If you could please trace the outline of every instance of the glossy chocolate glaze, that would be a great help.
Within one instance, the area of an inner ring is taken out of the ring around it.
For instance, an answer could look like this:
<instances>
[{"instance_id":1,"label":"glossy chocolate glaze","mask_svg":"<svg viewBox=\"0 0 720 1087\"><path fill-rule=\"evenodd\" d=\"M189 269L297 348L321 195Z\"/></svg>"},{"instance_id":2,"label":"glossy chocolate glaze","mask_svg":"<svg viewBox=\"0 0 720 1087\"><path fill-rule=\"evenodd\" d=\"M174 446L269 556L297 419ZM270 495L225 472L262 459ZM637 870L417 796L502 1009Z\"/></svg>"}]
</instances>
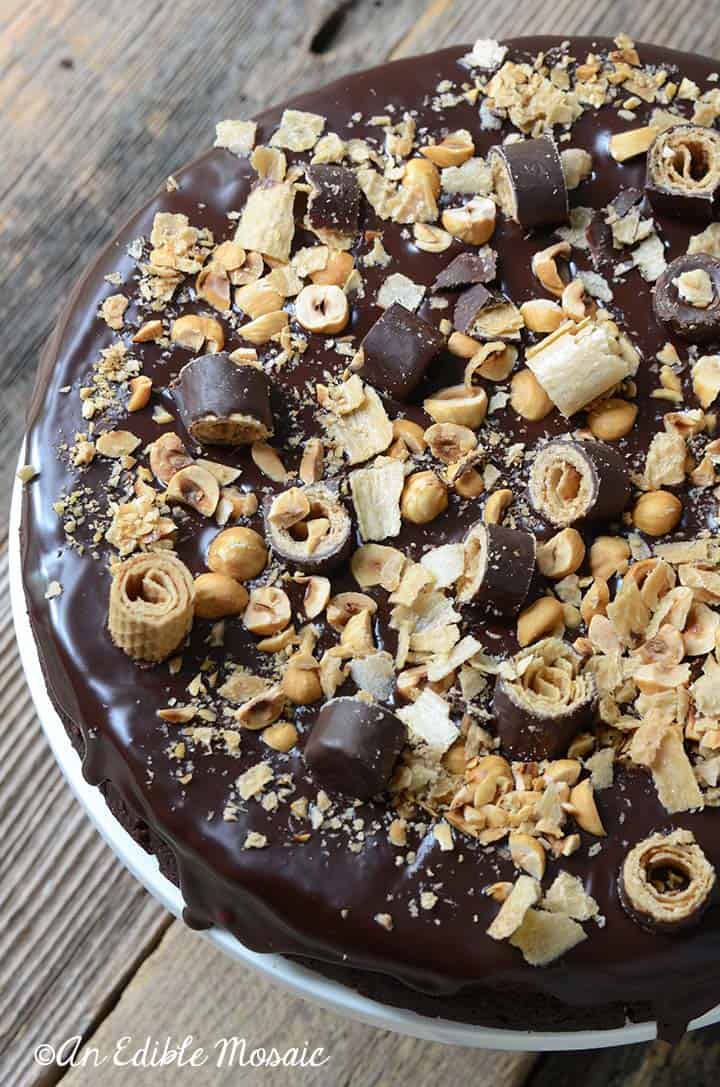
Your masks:
<instances>
[{"instance_id":1,"label":"glossy chocolate glaze","mask_svg":"<svg viewBox=\"0 0 720 1087\"><path fill-rule=\"evenodd\" d=\"M642 771L620 771L613 788L598 793L598 808L609 833L592 859L586 851L595 840L583 834L583 848L561 866L582 878L606 919L604 927L588 925L588 939L547 969L530 968L513 948L483 935L498 906L480 892L490 882L515 876L509 858L457 836L455 852L442 853L432 835L409 835L416 862L399 867L387 837L388 807L377 800L356 808L365 823L365 847L351 853L346 836L320 828L301 846L291 836L304 828L283 805L273 815L254 803L232 823L221 818L228 787L241 771L270 754L257 733L244 733L240 760L219 751L194 754L192 782L183 787L167 751L178 732L155 717L171 696L186 700L186 687L206 653L259 665L259 657L239 622L228 622L225 650L207 649L208 623L197 622L181 673L173 678L165 667L140 668L112 646L106 628L109 546L98 562L69 549L51 503L75 485L103 488L108 465L93 464L76 483L55 450L82 428L77 393L99 352L116 338L95 315L102 299L118 290L135 293L137 270L125 247L141 234L148 238L156 210L185 211L194 225L211 227L217 242L232 236L235 226L226 213L242 209L252 176L248 162L214 149L177 174L178 190L159 193L110 245L75 291L44 355L29 416L26 460L42 470L23 496L22 547L27 603L50 695L71 733L82 738L84 774L91 783L107 783L115 812L166 858L165 869L176 872L192 924L227 927L252 949L301 956L381 999L432 1014L515 1027L621 1025L627 1011L655 1015L670 1035L720 1000L720 909L711 906L699 927L672 937L648 933L631 921L619 903L615 879L627 848L657 829L688 826L716 868L720 869L720 839L716 811L670 818L659 803L649 777ZM321 114L345 137L379 133L347 118L356 109L366 117L383 112L387 104L420 110L419 127L471 130L481 155L500 137L480 130L477 109L465 104L439 114L426 107L441 78L461 82L467 74L456 61L467 50L456 47L433 55L410 59L341 80L292 104ZM634 271L614 287L618 317L646 358L639 372L641 422L618 446L637 469L668 405L647 396L658 383L653 357L668 337L653 316L650 286ZM629 184L643 188L644 157L618 166L607 153L609 134L630 126L610 108L587 112L575 125L568 146L586 147L594 156L594 176L571 195L571 204L601 208ZM526 237L518 225L502 220L494 236L501 288L518 303L537 295L529 258L554 236L549 230ZM299 366L284 370L274 382L274 412L281 444L288 410L304 380L342 371L346 361L316 336ZM418 282L430 285L457 250L431 255L413 247L409 229L375 221L364 204L364 227L380 226L393 266ZM424 529L405 529L396 544L416 556L427 546L459 539L482 506L453 498L447 514ZM202 572L208 543L217 530L189 513L183 519L176 550L194 573ZM167 355L152 343L134 349L158 390L167 386L190 356L180 348ZM641 60L677 69L706 88L713 61L642 45ZM491 425L507 427L519 442L564 434L568 428L557 412L535 425L503 411ZM461 379L462 364L445 354L436 360L405 413L427 423L420 406L424 392ZM350 330L360 339L381 312L370 303L386 271L364 269L365 299L353 306ZM715 501L708 490L686 509L675 539L715 525ZM503 628L479 612L471 631L493 651L515 651L513 628ZM244 451L217 449L215 459L242 467L241 483L263 496L269 488ZM316 796L298 750L271 757L276 770L294 772L299 795ZM658 227L669 245L668 259L684 253L692 225L661 219ZM161 431L145 410L119 422L149 442ZM509 42L514 56L556 48L559 40L540 37ZM407 905L432 888L440 898L434 910L411 914ZM258 143L267 141L282 112L275 108L259 118ZM576 39L571 45L579 59L594 48L612 48L608 40ZM248 829L267 834L269 847L258 850L242 849ZM434 310L425 302L418 313L435 324L450 311ZM43 596L50 580L60 581L64 593L49 603ZM377 633L392 649L383 608L379 609ZM372 917L392 912L395 927L388 933ZM140 323L135 301L126 314L126 328ZM523 526L547 536L548 528L528 517ZM125 288L106 283L104 275L119 272ZM228 327L228 350L242 342ZM649 107L640 107L636 124L644 124ZM301 730L312 713L298 713ZM192 302L186 310L212 313Z\"/></svg>"}]
</instances>

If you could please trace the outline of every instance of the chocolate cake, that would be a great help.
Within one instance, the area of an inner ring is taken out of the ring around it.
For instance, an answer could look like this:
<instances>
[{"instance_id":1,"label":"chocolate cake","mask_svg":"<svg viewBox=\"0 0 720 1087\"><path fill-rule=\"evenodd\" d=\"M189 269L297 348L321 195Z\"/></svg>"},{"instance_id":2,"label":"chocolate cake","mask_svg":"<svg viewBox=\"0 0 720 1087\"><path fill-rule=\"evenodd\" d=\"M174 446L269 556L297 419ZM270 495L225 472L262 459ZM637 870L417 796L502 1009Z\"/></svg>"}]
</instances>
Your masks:
<instances>
[{"instance_id":1,"label":"chocolate cake","mask_svg":"<svg viewBox=\"0 0 720 1087\"><path fill-rule=\"evenodd\" d=\"M719 85L715 62L618 39L482 41L357 74L256 118L221 122L214 148L174 176L103 253L76 289L44 355L28 419L21 544L28 609L50 695L94 782L115 814L182 890L189 925L226 927L251 949L291 956L377 1000L432 1016L517 1029L611 1027L654 1018L667 1039L720 1001L720 929L716 877L720 856L720 538L717 534L717 399L720 389Z\"/></svg>"}]
</instances>

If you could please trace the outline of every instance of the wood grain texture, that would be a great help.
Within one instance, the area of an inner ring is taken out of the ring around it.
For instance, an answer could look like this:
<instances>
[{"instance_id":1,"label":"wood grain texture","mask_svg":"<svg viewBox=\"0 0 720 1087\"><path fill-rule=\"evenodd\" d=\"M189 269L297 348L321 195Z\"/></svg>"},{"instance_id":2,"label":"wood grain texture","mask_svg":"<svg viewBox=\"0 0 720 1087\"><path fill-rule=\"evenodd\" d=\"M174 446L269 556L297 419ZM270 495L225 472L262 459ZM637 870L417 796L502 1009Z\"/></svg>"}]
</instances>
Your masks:
<instances>
[{"instance_id":1,"label":"wood grain texture","mask_svg":"<svg viewBox=\"0 0 720 1087\"><path fill-rule=\"evenodd\" d=\"M3 0L0 10L0 103L4 167L0 181L0 284L4 304L0 441L5 477L0 483L0 535L4 527L14 454L40 349L75 278L122 222L175 168L210 144L215 120L246 115L355 68L481 36L507 36L532 32L602 34L625 30L639 38L720 55L720 25L708 0L557 0L553 5L533 0L304 0L215 0L205 5L178 0ZM152 951L169 920L118 865L82 815L62 781L42 738L21 675L4 606L0 623L0 667L6 683L0 697L0 834L0 1087L37 1087L61 1075L31 1065L33 1045L82 1034L105 1046L125 1033L202 1033L210 1040L225 1034L245 1034L254 1045L299 1045L307 1038L332 1054L331 1066L303 1082L353 1084L471 1082L479 1087L509 1087L531 1078L532 1087L606 1083L636 1087L717 1081L719 1035L713 1031L688 1039L671 1054L658 1045L593 1055L529 1057L451 1050L392 1036L340 1020L251 977L176 923ZM302 1083L304 1073L241 1072L224 1079L213 1069L186 1076L193 1087L239 1082ZM65 1077L69 1085L131 1083L128 1073L76 1071ZM152 1085L180 1081L176 1069L148 1073Z\"/></svg>"},{"instance_id":2,"label":"wood grain texture","mask_svg":"<svg viewBox=\"0 0 720 1087\"><path fill-rule=\"evenodd\" d=\"M143 1044L151 1023L153 1039L162 1042L169 1036L176 1045L189 1034L193 1036L192 1048L201 1047L208 1056L207 1064L199 1068L160 1067L147 1074L153 1087L234 1087L238 1083L276 1087L340 1084L410 1084L414 1087L437 1087L438 1083L465 1083L493 1087L520 1087L533 1063L533 1057L445 1047L350 1023L288 994L261 978L246 974L201 937L174 923L153 955L144 963L114 1009L90 1041L101 1055L112 1054L118 1039L124 1034L132 1036L136 1049ZM245 1038L248 1050L274 1047L282 1053L292 1047L322 1048L330 1060L321 1068L253 1069L217 1065L221 1050L214 1048L220 1038ZM127 1070L111 1064L99 1073L91 1067L75 1067L63 1081L64 1087L95 1087L101 1074L103 1087L128 1087Z\"/></svg>"}]
</instances>

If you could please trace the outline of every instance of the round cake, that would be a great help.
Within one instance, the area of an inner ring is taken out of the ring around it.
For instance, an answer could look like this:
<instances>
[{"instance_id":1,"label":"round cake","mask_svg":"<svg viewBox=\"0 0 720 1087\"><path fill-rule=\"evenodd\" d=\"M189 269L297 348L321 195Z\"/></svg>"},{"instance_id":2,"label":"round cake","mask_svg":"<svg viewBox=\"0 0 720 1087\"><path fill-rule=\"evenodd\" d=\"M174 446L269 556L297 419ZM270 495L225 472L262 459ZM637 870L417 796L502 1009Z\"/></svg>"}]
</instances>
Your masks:
<instances>
[{"instance_id":1,"label":"round cake","mask_svg":"<svg viewBox=\"0 0 720 1087\"><path fill-rule=\"evenodd\" d=\"M251 949L288 955L376 1000L431 1016L504 1028L570 1030L654 1019L667 1039L720 1001L720 912L717 908L720 782L720 539L717 535L717 399L720 389L719 85L715 62L633 42L619 38L484 40L356 74L256 118L220 122L214 149L174 175L103 253L76 289L43 358L27 425L21 541L27 605L50 696L108 807L182 890L189 925L225 927Z\"/></svg>"}]
</instances>

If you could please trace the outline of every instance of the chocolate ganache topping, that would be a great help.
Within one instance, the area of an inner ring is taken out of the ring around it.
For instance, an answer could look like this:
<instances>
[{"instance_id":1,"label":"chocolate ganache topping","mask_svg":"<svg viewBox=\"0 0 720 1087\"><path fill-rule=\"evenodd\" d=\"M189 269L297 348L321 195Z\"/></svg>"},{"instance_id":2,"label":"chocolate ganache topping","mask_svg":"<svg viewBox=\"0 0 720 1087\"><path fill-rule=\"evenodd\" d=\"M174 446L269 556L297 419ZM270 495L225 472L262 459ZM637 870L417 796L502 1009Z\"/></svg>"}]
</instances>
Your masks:
<instances>
[{"instance_id":1,"label":"chocolate ganache topping","mask_svg":"<svg viewBox=\"0 0 720 1087\"><path fill-rule=\"evenodd\" d=\"M714 62L619 39L481 41L357 74L251 120L219 123L215 148L184 169L125 227L78 285L44 354L28 421L21 535L26 598L49 692L82 758L86 777L183 892L189 924L226 927L253 950L291 955L377 999L432 1015L515 1028L608 1027L654 1017L669 1039L720 1000L720 914L715 903L720 792L720 560L716 497L720 225L714 221L720 93Z\"/></svg>"}]
</instances>

